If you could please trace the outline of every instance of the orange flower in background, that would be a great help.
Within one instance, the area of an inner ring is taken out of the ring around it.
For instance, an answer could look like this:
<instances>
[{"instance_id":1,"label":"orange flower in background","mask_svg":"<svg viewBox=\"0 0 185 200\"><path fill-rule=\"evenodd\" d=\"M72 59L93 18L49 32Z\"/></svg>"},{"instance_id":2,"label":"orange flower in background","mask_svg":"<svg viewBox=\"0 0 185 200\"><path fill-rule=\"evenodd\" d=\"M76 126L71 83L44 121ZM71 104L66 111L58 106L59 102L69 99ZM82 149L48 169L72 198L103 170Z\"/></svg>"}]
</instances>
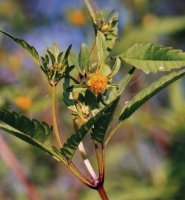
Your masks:
<instances>
[{"instance_id":1,"label":"orange flower in background","mask_svg":"<svg viewBox=\"0 0 185 200\"><path fill-rule=\"evenodd\" d=\"M87 84L85 85L89 86L96 96L97 95L100 93L102 93L106 90L107 86L107 82L108 78L107 77L100 74L101 73L95 72L97 73L92 74L87 82Z\"/></svg>"},{"instance_id":2,"label":"orange flower in background","mask_svg":"<svg viewBox=\"0 0 185 200\"><path fill-rule=\"evenodd\" d=\"M70 22L75 25L80 26L84 26L87 22L87 18L83 10L71 10L68 15L69 19Z\"/></svg>"},{"instance_id":3,"label":"orange flower in background","mask_svg":"<svg viewBox=\"0 0 185 200\"><path fill-rule=\"evenodd\" d=\"M24 95L20 96L19 96L15 98L15 104L20 108L24 110L26 110L30 108L32 104L32 99L29 97L25 95L23 96Z\"/></svg>"}]
</instances>

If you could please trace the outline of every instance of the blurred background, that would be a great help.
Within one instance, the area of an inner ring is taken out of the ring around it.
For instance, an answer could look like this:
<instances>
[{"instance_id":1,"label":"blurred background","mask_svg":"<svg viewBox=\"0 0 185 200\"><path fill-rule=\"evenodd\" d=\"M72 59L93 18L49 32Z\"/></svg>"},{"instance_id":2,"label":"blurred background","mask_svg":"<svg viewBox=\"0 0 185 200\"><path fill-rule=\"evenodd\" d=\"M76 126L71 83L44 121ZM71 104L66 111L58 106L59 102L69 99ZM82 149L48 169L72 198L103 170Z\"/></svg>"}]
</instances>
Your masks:
<instances>
[{"instance_id":1,"label":"blurred background","mask_svg":"<svg viewBox=\"0 0 185 200\"><path fill-rule=\"evenodd\" d=\"M129 119L114 137L107 150L105 187L111 200L185 200L185 88L185 80L180 80L155 97L147 103ZM34 200L34 196L41 200L98 200L100 196L86 188L77 180L62 166L48 156L29 145L1 131L0 136L0 200ZM87 43L90 48L93 40L93 31L90 18L82 0L52 0L48 1L42 0L0 0L0 29L5 30L35 46L40 54L55 41L61 49L66 49L69 44L73 43L73 51L78 53L82 42ZM142 43L158 43L163 45L185 50L185 1L179 0L168 0L164 1L158 0L95 0L91 2L95 8L101 8L107 13L114 9L120 13L119 30L119 41L113 51L114 55L118 54L137 42ZM52 124L50 103L49 88L45 79L37 65L17 46L7 38L0 34L0 108L5 107ZM145 75L139 71L131 81L122 99L123 102L129 100L140 90L159 77L158 75ZM62 93L59 86L58 95L58 113L60 130L66 139L72 132L72 120L64 107L62 99ZM128 66L123 66L121 71L116 78L117 82L124 74ZM78 166L82 167L80 158L75 158ZM95 162L95 156L91 154L91 162Z\"/></svg>"}]
</instances>

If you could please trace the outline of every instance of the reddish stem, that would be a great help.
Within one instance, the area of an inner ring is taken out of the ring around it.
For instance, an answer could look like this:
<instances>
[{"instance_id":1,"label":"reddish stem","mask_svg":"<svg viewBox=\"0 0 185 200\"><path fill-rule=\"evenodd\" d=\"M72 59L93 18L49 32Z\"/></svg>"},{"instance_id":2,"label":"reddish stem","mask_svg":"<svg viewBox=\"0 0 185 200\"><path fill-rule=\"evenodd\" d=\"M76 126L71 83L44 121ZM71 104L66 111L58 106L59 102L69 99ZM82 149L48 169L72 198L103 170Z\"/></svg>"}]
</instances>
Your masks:
<instances>
[{"instance_id":1,"label":"reddish stem","mask_svg":"<svg viewBox=\"0 0 185 200\"><path fill-rule=\"evenodd\" d=\"M102 186L97 189L97 190L102 200L109 200L107 195L105 191L103 186Z\"/></svg>"}]
</instances>

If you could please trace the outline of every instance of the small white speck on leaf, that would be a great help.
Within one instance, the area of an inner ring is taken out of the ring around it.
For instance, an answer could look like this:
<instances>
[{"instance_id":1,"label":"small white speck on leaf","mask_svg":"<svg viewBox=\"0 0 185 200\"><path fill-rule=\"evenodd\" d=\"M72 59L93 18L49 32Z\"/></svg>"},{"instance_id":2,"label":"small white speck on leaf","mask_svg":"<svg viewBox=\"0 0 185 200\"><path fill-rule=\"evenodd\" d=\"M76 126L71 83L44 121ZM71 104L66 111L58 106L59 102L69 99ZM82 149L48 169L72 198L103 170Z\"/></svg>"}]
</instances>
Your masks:
<instances>
[{"instance_id":1,"label":"small white speck on leaf","mask_svg":"<svg viewBox=\"0 0 185 200\"><path fill-rule=\"evenodd\" d=\"M164 66L160 66L159 69L162 70L164 69Z\"/></svg>"}]
</instances>

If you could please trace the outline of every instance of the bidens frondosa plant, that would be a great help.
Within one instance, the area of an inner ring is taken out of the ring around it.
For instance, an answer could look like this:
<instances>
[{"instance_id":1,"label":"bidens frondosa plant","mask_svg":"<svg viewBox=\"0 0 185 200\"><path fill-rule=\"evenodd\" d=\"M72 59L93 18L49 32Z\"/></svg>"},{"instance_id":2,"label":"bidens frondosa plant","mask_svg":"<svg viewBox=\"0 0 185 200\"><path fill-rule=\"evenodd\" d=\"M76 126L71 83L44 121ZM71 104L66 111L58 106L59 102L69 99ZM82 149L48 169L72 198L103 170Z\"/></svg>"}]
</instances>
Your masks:
<instances>
[{"instance_id":1,"label":"bidens frondosa plant","mask_svg":"<svg viewBox=\"0 0 185 200\"><path fill-rule=\"evenodd\" d=\"M118 36L118 14L113 12L105 18L102 13L94 10L87 0L86 3L87 7L92 20L95 36L94 43L90 49L83 43L77 60L72 53L72 45L69 45L66 51L60 51L57 45L53 44L52 48L47 48L43 56L39 55L36 49L23 40L15 37L3 31L0 31L13 40L26 51L27 51L40 67L46 77L51 88L52 106L53 128L44 122L40 122L34 119L32 120L19 114L3 109L0 110L0 128L9 133L37 147L51 156L59 162L64 164L81 182L90 188L98 191L102 199L109 199L104 189L105 159L105 150L110 140L117 130L124 122L128 118L148 100L164 88L175 81L180 78L185 74L185 69L181 67L185 65L185 53L179 50L175 50L151 44L136 44L118 56L111 56L112 49L116 43ZM120 98L133 75L139 69L148 74L150 73L167 72L160 78L138 93L126 104L124 104L122 110L117 112L117 116L113 118L116 109ZM65 142L59 132L57 124L56 105L56 89L58 85L62 85L62 92L63 100L69 111L74 125L74 132ZM91 141L95 148L95 153L97 161L97 170L93 168L87 154L83 143L83 139L87 134L91 135ZM78 169L73 161L73 156L78 149L80 153L85 167L89 175L85 175ZM114 77L119 71L120 67L123 67L123 63L127 63L127 66L131 66L127 72L118 83L112 82ZM114 118L115 126L109 131L110 125Z\"/></svg>"}]
</instances>

